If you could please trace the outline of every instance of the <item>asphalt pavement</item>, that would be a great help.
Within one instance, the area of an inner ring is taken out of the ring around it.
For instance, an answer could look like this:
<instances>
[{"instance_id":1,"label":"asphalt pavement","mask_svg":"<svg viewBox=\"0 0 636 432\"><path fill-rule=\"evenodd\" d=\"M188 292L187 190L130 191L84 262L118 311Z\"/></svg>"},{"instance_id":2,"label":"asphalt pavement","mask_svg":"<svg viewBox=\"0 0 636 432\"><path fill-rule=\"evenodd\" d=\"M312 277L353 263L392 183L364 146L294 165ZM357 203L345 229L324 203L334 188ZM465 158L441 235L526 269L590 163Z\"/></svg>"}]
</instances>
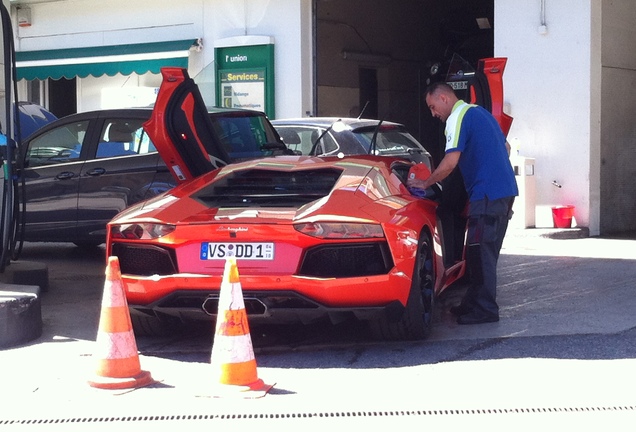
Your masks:
<instances>
[{"instance_id":1,"label":"asphalt pavement","mask_svg":"<svg viewBox=\"0 0 636 432\"><path fill-rule=\"evenodd\" d=\"M296 339L258 328L252 329L259 377L275 387L262 398L213 397L210 366L210 332L164 338L137 338L141 368L150 372L156 382L148 387L130 390L106 390L91 388L87 383L95 371L95 339L104 279L103 251L85 252L67 245L28 245L24 259L49 262L50 289L42 296L43 335L30 343L0 351L0 430L104 430L119 426L158 430L178 427L283 430L299 427L443 427L450 430L470 426L472 430L529 430L541 427L594 430L633 424L636 416L636 337L636 264L636 235L613 239L602 238L553 238L528 230L510 231L504 243L498 272L501 321L471 326L458 326L446 309L461 296L461 289L453 289L439 299L434 331L427 341L379 343L368 339L356 325L342 325L308 331Z\"/></svg>"}]
</instances>

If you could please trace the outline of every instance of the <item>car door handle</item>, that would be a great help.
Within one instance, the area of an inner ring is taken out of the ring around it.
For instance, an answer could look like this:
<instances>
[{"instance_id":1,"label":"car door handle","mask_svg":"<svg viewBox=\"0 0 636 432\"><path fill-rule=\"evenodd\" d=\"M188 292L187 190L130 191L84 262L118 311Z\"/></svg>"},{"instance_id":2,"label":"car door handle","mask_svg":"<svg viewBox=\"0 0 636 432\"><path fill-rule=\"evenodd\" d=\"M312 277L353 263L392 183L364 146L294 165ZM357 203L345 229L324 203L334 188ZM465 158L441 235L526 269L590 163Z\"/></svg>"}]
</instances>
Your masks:
<instances>
[{"instance_id":1,"label":"car door handle","mask_svg":"<svg viewBox=\"0 0 636 432\"><path fill-rule=\"evenodd\" d=\"M72 172L68 171L64 172L62 172L57 175L56 178L56 179L60 180L64 180L69 179L74 177L76 175Z\"/></svg>"},{"instance_id":2,"label":"car door handle","mask_svg":"<svg viewBox=\"0 0 636 432\"><path fill-rule=\"evenodd\" d=\"M103 168L94 168L86 172L87 175L92 176L98 176L102 175L107 171Z\"/></svg>"}]
</instances>

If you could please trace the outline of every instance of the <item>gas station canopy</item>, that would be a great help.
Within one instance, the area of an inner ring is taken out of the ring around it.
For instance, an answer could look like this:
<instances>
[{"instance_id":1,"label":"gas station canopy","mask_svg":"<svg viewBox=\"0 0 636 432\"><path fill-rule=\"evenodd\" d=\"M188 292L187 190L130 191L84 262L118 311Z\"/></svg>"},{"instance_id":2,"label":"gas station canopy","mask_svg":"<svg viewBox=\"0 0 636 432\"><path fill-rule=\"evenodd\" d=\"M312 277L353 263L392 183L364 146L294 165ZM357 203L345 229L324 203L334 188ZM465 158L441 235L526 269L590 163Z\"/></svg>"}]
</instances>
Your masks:
<instances>
[{"instance_id":1,"label":"gas station canopy","mask_svg":"<svg viewBox=\"0 0 636 432\"><path fill-rule=\"evenodd\" d=\"M121 45L16 52L17 79L36 80L53 79L94 76L108 75L112 76L116 74L129 75L133 73L142 74L149 72L160 73L160 68L170 66L187 68L191 48L200 48L200 42L197 38L174 41Z\"/></svg>"}]
</instances>

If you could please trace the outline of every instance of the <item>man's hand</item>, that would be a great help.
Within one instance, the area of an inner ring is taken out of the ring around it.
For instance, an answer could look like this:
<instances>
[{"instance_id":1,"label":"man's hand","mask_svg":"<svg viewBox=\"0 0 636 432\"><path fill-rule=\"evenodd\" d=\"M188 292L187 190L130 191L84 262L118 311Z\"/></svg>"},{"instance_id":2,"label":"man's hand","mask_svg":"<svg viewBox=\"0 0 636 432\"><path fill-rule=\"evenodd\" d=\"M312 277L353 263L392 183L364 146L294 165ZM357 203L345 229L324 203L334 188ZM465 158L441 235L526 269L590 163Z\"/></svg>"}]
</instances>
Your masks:
<instances>
[{"instance_id":1,"label":"man's hand","mask_svg":"<svg viewBox=\"0 0 636 432\"><path fill-rule=\"evenodd\" d=\"M407 186L420 189L425 189L429 187L425 184L428 183L424 180L419 179L415 178L409 178L407 181Z\"/></svg>"},{"instance_id":2,"label":"man's hand","mask_svg":"<svg viewBox=\"0 0 636 432\"><path fill-rule=\"evenodd\" d=\"M416 179L417 178L407 180L407 186L425 190L434 184L440 182L450 174L454 169L457 166L461 152L457 151L453 151L446 154L438 167L426 180Z\"/></svg>"}]
</instances>

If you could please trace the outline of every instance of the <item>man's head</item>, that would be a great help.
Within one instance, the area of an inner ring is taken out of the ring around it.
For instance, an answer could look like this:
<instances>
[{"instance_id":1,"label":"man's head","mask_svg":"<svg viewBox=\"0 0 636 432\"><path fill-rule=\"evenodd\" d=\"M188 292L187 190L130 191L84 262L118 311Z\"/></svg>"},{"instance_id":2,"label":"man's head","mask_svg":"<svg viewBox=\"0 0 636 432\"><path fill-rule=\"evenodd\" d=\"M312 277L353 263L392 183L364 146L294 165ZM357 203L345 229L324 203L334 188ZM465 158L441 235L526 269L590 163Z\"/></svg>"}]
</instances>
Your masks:
<instances>
[{"instance_id":1,"label":"man's head","mask_svg":"<svg viewBox=\"0 0 636 432\"><path fill-rule=\"evenodd\" d=\"M425 92L426 103L433 116L445 122L450 115L453 107L458 100L459 100L454 91L446 82L437 82L430 85Z\"/></svg>"}]
</instances>

